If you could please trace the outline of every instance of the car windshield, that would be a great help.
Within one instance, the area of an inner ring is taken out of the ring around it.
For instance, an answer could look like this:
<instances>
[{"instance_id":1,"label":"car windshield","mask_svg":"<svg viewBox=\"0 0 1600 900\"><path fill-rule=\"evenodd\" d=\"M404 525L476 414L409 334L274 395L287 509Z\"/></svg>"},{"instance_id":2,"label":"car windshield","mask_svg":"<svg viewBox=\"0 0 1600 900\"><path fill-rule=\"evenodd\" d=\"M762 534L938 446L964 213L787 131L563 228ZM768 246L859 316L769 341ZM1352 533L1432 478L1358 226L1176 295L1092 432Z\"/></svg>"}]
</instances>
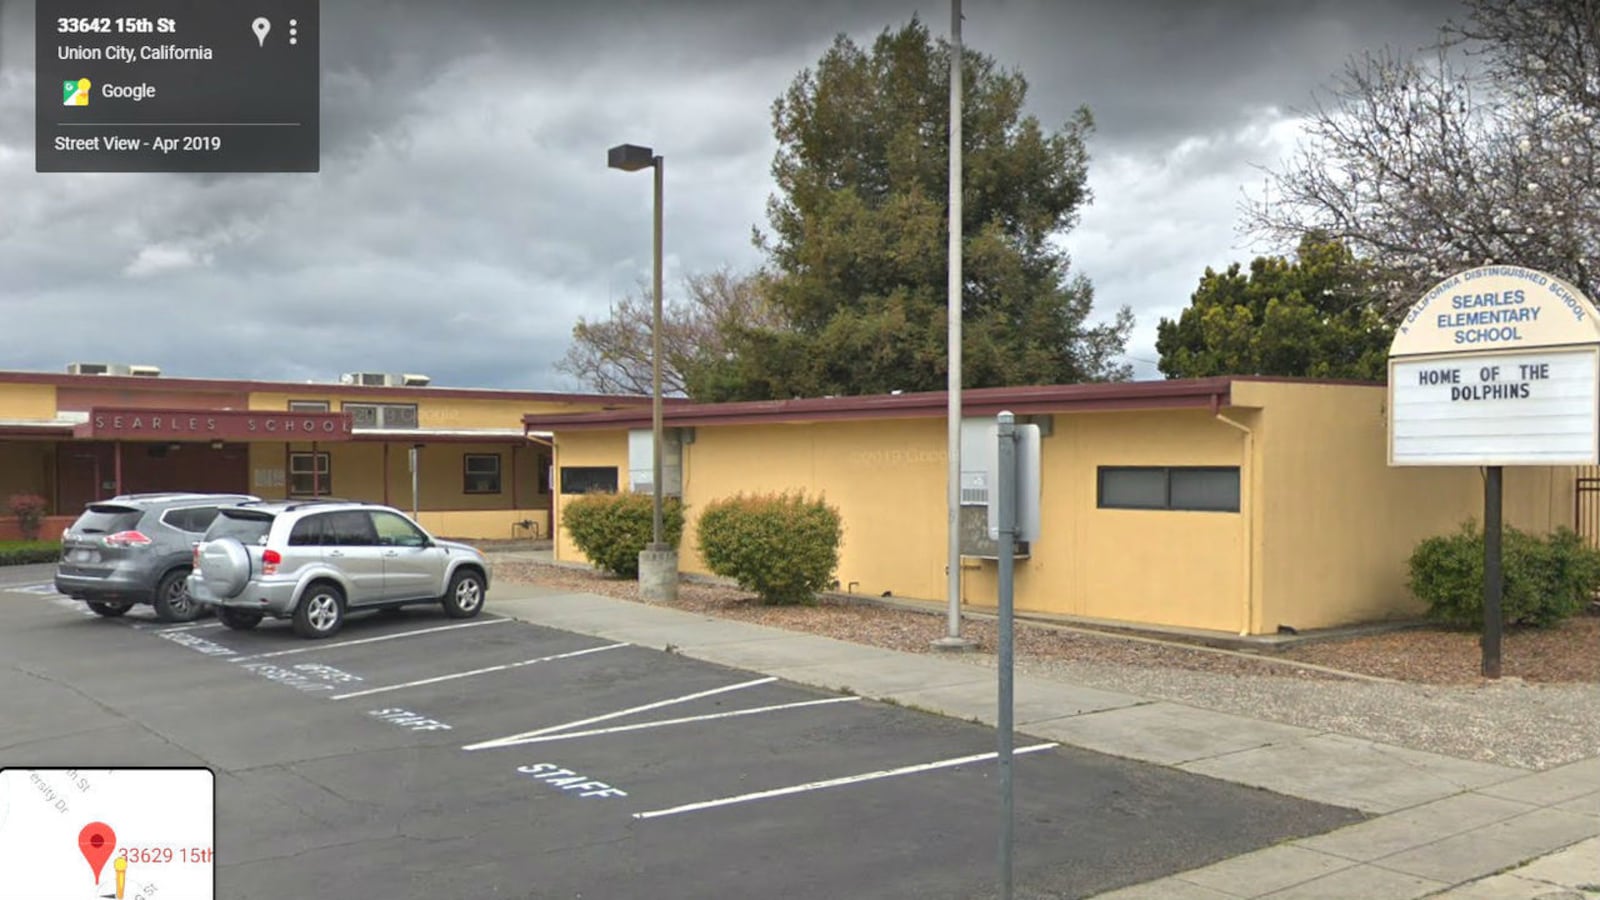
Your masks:
<instances>
[{"instance_id":1,"label":"car windshield","mask_svg":"<svg viewBox=\"0 0 1600 900\"><path fill-rule=\"evenodd\" d=\"M233 510L222 510L205 533L205 540L210 541L226 538L234 538L245 544L250 544L264 542L271 527L272 517Z\"/></svg>"},{"instance_id":2,"label":"car windshield","mask_svg":"<svg viewBox=\"0 0 1600 900\"><path fill-rule=\"evenodd\" d=\"M104 504L98 504L89 507L76 521L72 527L72 531L82 534L109 534L135 529L141 517L141 510L124 506Z\"/></svg>"}]
</instances>

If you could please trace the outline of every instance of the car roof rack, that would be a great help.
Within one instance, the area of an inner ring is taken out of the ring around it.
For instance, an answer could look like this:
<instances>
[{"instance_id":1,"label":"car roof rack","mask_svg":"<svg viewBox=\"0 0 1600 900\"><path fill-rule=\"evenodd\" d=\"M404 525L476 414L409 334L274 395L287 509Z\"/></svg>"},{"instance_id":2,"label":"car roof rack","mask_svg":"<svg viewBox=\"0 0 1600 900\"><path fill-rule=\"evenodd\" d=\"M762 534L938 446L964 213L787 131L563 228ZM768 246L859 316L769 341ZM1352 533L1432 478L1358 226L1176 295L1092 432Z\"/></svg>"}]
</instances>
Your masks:
<instances>
[{"instance_id":1,"label":"car roof rack","mask_svg":"<svg viewBox=\"0 0 1600 900\"><path fill-rule=\"evenodd\" d=\"M306 507L327 504L352 504L362 502L343 498L323 497L289 500L284 507L284 511L292 511Z\"/></svg>"}]
</instances>

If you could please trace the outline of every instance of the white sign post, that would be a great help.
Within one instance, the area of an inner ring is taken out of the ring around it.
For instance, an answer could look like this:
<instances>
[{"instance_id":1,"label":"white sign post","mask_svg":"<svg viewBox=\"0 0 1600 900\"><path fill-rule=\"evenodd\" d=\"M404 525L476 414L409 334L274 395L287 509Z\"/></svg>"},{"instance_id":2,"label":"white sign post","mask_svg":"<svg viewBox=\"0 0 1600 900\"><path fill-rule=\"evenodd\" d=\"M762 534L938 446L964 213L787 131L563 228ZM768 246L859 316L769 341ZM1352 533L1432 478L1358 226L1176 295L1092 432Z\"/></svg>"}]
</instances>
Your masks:
<instances>
[{"instance_id":1,"label":"white sign post","mask_svg":"<svg viewBox=\"0 0 1600 900\"><path fill-rule=\"evenodd\" d=\"M1391 345L1388 376L1389 464L1393 466L1480 466L1485 468L1485 555L1483 675L1500 677L1501 599L1501 514L1502 466L1600 465L1600 317L1591 303L1572 286L1546 273L1515 266L1487 266L1460 272L1434 286L1406 313Z\"/></svg>"}]
</instances>

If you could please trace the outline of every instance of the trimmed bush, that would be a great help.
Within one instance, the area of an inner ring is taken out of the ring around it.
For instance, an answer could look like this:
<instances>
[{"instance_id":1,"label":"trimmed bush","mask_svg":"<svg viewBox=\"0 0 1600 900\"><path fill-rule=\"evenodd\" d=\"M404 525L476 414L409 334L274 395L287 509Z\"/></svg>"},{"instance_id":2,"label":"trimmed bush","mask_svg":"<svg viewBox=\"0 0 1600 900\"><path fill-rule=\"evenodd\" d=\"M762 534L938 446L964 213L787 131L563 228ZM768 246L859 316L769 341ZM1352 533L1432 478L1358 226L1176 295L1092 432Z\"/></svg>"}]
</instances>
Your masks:
<instances>
[{"instance_id":1,"label":"trimmed bush","mask_svg":"<svg viewBox=\"0 0 1600 900\"><path fill-rule=\"evenodd\" d=\"M61 553L59 542L41 541L18 542L6 541L0 543L0 566L19 565L42 563L53 563L59 560Z\"/></svg>"},{"instance_id":2,"label":"trimmed bush","mask_svg":"<svg viewBox=\"0 0 1600 900\"><path fill-rule=\"evenodd\" d=\"M596 567L622 577L634 578L638 577L638 556L652 540L654 498L651 494L630 493L591 493L567 502L562 513L562 524L579 550ZM663 497L663 535L665 542L675 547L679 545L684 523L683 507L677 498Z\"/></svg>"},{"instance_id":3,"label":"trimmed bush","mask_svg":"<svg viewBox=\"0 0 1600 900\"><path fill-rule=\"evenodd\" d=\"M25 541L37 541L48 502L44 497L34 494L21 493L9 496L8 509L16 519L19 529Z\"/></svg>"},{"instance_id":4,"label":"trimmed bush","mask_svg":"<svg viewBox=\"0 0 1600 900\"><path fill-rule=\"evenodd\" d=\"M1502 614L1505 625L1551 626L1577 613L1600 586L1600 552L1588 546L1576 532L1564 526L1541 538L1506 525L1502 540ZM1467 521L1457 533L1422 540L1410 558L1410 587L1415 596L1429 604L1429 615L1450 625L1477 628L1483 627L1484 536L1476 521Z\"/></svg>"},{"instance_id":5,"label":"trimmed bush","mask_svg":"<svg viewBox=\"0 0 1600 900\"><path fill-rule=\"evenodd\" d=\"M838 511L820 498L810 500L802 494L746 496L742 494L711 503L699 517L697 534L701 556L713 573L733 579L744 589L757 593L764 602L778 604L810 603L816 592L829 584L838 561L843 529Z\"/></svg>"}]
</instances>

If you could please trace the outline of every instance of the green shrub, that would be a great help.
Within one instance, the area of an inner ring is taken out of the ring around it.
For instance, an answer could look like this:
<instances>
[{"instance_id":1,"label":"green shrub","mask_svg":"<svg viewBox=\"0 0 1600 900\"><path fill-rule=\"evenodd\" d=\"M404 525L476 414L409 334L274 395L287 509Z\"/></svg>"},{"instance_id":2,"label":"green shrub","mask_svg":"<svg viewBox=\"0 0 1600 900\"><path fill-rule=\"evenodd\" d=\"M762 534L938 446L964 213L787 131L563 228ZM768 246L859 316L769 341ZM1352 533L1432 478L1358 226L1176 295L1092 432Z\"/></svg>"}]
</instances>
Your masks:
<instances>
[{"instance_id":1,"label":"green shrub","mask_svg":"<svg viewBox=\"0 0 1600 900\"><path fill-rule=\"evenodd\" d=\"M1504 624L1542 627L1554 624L1581 611L1588 598L1600 589L1600 552L1588 546L1580 535L1565 526L1546 536L1535 536L1506 525L1502 540L1502 617ZM1476 522L1468 521L1457 533L1425 539L1418 545L1410 559L1410 587L1415 596L1429 604L1429 614L1447 624L1477 628L1483 625L1484 538Z\"/></svg>"},{"instance_id":2,"label":"green shrub","mask_svg":"<svg viewBox=\"0 0 1600 900\"><path fill-rule=\"evenodd\" d=\"M638 574L638 556L652 540L654 498L651 494L630 493L591 493L568 502L562 511L562 524L579 550L596 567L623 577L636 578ZM663 535L665 542L675 547L679 544L684 524L683 507L677 498L663 497Z\"/></svg>"},{"instance_id":3,"label":"green shrub","mask_svg":"<svg viewBox=\"0 0 1600 900\"><path fill-rule=\"evenodd\" d=\"M838 561L843 529L838 511L821 499L808 499L802 494L747 496L743 494L711 503L700 516L697 531L701 556L712 572L735 580L742 588L758 593L764 602L785 604L813 602L815 593L829 583Z\"/></svg>"},{"instance_id":4,"label":"green shrub","mask_svg":"<svg viewBox=\"0 0 1600 900\"><path fill-rule=\"evenodd\" d=\"M40 563L53 563L59 560L61 551L59 542L47 541L0 541L0 566L33 564Z\"/></svg>"}]
</instances>

